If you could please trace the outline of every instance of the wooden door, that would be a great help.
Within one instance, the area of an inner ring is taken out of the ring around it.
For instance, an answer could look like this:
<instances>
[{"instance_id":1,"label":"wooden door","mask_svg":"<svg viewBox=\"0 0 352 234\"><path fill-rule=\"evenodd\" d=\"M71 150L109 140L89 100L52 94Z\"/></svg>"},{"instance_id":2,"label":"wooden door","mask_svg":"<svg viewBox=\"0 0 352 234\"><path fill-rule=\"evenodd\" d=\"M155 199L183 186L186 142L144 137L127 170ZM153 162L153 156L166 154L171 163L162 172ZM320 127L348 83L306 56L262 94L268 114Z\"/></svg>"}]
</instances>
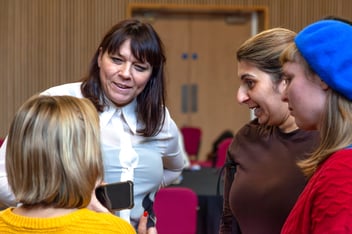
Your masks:
<instances>
[{"instance_id":1,"label":"wooden door","mask_svg":"<svg viewBox=\"0 0 352 234\"><path fill-rule=\"evenodd\" d=\"M190 49L190 40L191 38L189 25L190 26L188 17L176 15L169 16L158 16L157 20L150 21L159 34L165 46L166 58L166 76L167 98L166 97L167 106L173 118L179 127L186 124L191 123L189 111L182 110L182 107L186 104L181 102L188 100L182 99L182 87L187 88L186 85L190 83L190 71L192 64L190 63L191 57L189 53Z\"/></svg>"},{"instance_id":2,"label":"wooden door","mask_svg":"<svg viewBox=\"0 0 352 234\"><path fill-rule=\"evenodd\" d=\"M186 125L201 127L203 133L199 159L204 160L211 149L213 141L225 130L229 129L235 132L251 118L248 108L238 105L236 98L236 94L239 83L237 76L236 51L240 44L251 36L251 24L250 15L244 15L245 19L240 21L229 20L225 14L199 13L201 14L191 13L163 14L159 13L154 15L153 20L149 21L158 32L165 46L167 59L166 67L167 81L167 106L173 118L179 127ZM185 101L185 88L192 89ZM186 111L184 105L187 100L189 105ZM196 101L190 100L196 98Z\"/></svg>"}]
</instances>

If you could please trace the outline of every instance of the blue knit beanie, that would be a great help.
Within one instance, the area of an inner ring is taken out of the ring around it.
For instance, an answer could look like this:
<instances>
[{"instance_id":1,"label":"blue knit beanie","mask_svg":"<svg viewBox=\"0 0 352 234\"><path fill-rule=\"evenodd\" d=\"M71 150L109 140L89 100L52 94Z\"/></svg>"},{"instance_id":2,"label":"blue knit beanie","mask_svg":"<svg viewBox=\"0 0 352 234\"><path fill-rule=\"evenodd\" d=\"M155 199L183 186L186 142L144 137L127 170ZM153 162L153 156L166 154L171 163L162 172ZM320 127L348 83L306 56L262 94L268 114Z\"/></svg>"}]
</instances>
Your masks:
<instances>
[{"instance_id":1,"label":"blue knit beanie","mask_svg":"<svg viewBox=\"0 0 352 234\"><path fill-rule=\"evenodd\" d=\"M295 38L296 45L299 51L316 74L332 89L352 101L352 25L336 20L321 20L309 25L299 32Z\"/></svg>"}]
</instances>

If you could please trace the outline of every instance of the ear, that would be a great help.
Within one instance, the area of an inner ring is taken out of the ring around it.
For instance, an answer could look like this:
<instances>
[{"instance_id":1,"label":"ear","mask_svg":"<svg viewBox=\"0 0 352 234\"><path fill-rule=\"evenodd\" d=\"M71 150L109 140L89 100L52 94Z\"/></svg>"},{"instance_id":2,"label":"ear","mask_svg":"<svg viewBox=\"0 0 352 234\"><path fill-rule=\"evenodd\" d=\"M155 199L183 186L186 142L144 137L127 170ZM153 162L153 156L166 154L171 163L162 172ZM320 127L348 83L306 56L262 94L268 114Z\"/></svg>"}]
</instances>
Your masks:
<instances>
[{"instance_id":1,"label":"ear","mask_svg":"<svg viewBox=\"0 0 352 234\"><path fill-rule=\"evenodd\" d=\"M102 57L103 55L102 49L100 46L99 50L99 54L97 60L98 66L100 69Z\"/></svg>"},{"instance_id":2,"label":"ear","mask_svg":"<svg viewBox=\"0 0 352 234\"><path fill-rule=\"evenodd\" d=\"M319 86L325 91L329 89L329 86L324 82L326 81L323 81L320 77L316 77L319 79Z\"/></svg>"},{"instance_id":3,"label":"ear","mask_svg":"<svg viewBox=\"0 0 352 234\"><path fill-rule=\"evenodd\" d=\"M320 86L320 87L323 91L327 91L330 87L319 77L321 76L318 76L315 72L312 77L311 76L312 82L313 82L319 86Z\"/></svg>"}]
</instances>

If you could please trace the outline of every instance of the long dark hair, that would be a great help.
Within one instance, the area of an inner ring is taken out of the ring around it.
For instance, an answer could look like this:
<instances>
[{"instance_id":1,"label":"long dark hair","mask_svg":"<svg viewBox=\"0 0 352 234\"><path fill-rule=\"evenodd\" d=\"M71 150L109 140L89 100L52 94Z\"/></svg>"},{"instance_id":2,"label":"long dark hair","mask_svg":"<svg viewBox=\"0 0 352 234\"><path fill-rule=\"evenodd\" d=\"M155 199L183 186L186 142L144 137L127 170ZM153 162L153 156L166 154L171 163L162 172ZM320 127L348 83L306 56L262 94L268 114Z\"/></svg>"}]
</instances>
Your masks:
<instances>
[{"instance_id":1,"label":"long dark hair","mask_svg":"<svg viewBox=\"0 0 352 234\"><path fill-rule=\"evenodd\" d=\"M165 119L165 94L164 67L166 60L163 43L151 25L135 19L128 19L120 22L112 27L106 34L99 45L91 61L88 75L83 78L83 82L81 88L83 96L91 100L99 112L103 112L107 105L101 85L99 73L100 69L98 65L98 59L100 51L103 53L107 52L113 54L119 51L121 45L127 40L131 40L131 49L132 53L137 60L144 62L148 62L152 67L152 73L150 78L143 91L137 97L137 109L136 109L138 121L141 121L144 125L143 129L136 130L144 136L152 136L158 134L160 131Z\"/></svg>"}]
</instances>

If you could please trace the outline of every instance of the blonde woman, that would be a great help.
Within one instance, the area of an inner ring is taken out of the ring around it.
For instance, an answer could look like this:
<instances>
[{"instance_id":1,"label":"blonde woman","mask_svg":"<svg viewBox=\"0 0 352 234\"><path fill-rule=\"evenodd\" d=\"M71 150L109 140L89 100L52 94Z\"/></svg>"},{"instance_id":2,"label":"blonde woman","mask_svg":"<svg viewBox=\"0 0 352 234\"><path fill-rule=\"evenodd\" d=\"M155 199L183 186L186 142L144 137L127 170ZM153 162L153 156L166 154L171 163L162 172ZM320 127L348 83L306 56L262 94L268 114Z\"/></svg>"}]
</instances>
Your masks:
<instances>
[{"instance_id":1,"label":"blonde woman","mask_svg":"<svg viewBox=\"0 0 352 234\"><path fill-rule=\"evenodd\" d=\"M296 123L301 129L317 129L320 133L321 143L308 159L302 161L298 164L309 180L283 226L282 233L299 234L330 233L339 234L352 232L352 109L352 27L349 21L336 19L320 20L309 25L296 35L294 42L283 52L281 59L283 63L284 77L287 88L283 95L283 100L288 102L291 114L295 116Z\"/></svg>"},{"instance_id":2,"label":"blonde woman","mask_svg":"<svg viewBox=\"0 0 352 234\"><path fill-rule=\"evenodd\" d=\"M94 192L96 185L100 184L103 178L103 165L100 144L99 116L93 104L87 99L83 99L67 96L35 96L25 102L15 115L11 125L7 140L6 167L9 185L20 205L0 212L0 233L106 233L135 233L134 228L126 221L107 212L97 212L87 209L91 201L96 199Z\"/></svg>"}]
</instances>

